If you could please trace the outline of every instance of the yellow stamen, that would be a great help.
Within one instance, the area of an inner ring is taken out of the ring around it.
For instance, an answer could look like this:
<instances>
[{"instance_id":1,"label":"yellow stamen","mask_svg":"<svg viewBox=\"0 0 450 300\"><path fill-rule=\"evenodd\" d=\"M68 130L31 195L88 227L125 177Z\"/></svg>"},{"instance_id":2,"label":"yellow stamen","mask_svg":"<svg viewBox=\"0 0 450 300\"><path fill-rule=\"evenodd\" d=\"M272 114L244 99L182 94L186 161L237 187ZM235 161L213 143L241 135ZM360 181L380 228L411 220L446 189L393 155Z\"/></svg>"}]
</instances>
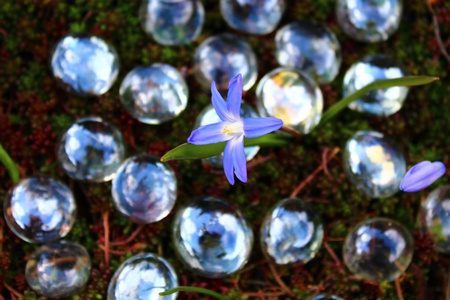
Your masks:
<instances>
[{"instance_id":1,"label":"yellow stamen","mask_svg":"<svg viewBox=\"0 0 450 300\"><path fill-rule=\"evenodd\" d=\"M243 129L243 124L241 121L237 121L223 127L222 132L225 135L236 135L236 136L244 134Z\"/></svg>"}]
</instances>

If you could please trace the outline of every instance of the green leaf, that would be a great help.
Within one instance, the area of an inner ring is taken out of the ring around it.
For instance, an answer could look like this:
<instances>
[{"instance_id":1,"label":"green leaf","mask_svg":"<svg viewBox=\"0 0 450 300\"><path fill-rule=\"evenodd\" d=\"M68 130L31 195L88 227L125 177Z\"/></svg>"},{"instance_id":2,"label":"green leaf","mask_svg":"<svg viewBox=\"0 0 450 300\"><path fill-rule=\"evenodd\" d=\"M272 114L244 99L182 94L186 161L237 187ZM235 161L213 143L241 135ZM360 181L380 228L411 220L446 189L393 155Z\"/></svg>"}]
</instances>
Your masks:
<instances>
[{"instance_id":1,"label":"green leaf","mask_svg":"<svg viewBox=\"0 0 450 300\"><path fill-rule=\"evenodd\" d=\"M224 150L226 142L219 143L204 145L196 145L185 143L171 150L164 155L160 160L164 162L172 160L193 159L200 159L209 157L221 154ZM285 136L277 134L270 134L266 135L256 138L244 138L244 146L257 146L264 147L266 146L279 147L287 145L289 142L289 138Z\"/></svg>"},{"instance_id":2,"label":"green leaf","mask_svg":"<svg viewBox=\"0 0 450 300\"><path fill-rule=\"evenodd\" d=\"M169 290L159 293L159 295L164 296L170 295L180 291L186 292L190 292L202 294L214 297L214 298L222 300L231 300L231 299L218 293L208 289L198 287L180 286Z\"/></svg>"},{"instance_id":3,"label":"green leaf","mask_svg":"<svg viewBox=\"0 0 450 300\"><path fill-rule=\"evenodd\" d=\"M18 182L20 178L19 172L19 168L11 158L4 148L0 145L0 160L1 162L7 170L14 184Z\"/></svg>"},{"instance_id":4,"label":"green leaf","mask_svg":"<svg viewBox=\"0 0 450 300\"><path fill-rule=\"evenodd\" d=\"M401 78L381 80L376 81L356 91L340 101L335 104L329 109L324 113L321 119L320 125L330 120L351 103L356 100L373 90L379 89L383 89L392 87L397 86L412 86L425 85L440 80L436 77L422 76L407 76Z\"/></svg>"}]
</instances>

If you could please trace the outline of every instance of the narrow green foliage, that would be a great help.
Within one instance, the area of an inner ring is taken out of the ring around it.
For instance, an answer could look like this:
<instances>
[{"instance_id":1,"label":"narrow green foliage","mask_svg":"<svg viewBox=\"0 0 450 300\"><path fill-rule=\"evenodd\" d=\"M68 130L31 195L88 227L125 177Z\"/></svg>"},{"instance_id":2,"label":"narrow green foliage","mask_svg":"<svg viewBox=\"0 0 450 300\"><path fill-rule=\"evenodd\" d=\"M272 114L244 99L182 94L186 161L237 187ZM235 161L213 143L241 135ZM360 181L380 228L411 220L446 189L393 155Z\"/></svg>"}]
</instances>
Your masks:
<instances>
[{"instance_id":1,"label":"narrow green foliage","mask_svg":"<svg viewBox=\"0 0 450 300\"><path fill-rule=\"evenodd\" d=\"M184 286L180 286L164 292L159 293L162 296L170 295L172 294L180 291L187 292L191 292L203 294L222 300L231 300L231 299L213 291L204 288L194 287Z\"/></svg>"},{"instance_id":2,"label":"narrow green foliage","mask_svg":"<svg viewBox=\"0 0 450 300\"><path fill-rule=\"evenodd\" d=\"M11 158L4 148L0 145L0 160L1 162L7 170L13 182L13 183L17 183L20 179L19 170L18 166L15 163Z\"/></svg>"}]
</instances>

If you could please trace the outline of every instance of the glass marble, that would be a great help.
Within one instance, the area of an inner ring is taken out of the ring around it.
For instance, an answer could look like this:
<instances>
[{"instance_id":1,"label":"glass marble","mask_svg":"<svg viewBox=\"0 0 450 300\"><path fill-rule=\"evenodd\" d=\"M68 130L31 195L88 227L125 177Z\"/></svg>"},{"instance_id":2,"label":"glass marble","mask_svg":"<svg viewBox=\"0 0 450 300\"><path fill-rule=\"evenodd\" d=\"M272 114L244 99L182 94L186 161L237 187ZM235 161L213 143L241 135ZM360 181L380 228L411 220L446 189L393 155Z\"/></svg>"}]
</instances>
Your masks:
<instances>
[{"instance_id":1,"label":"glass marble","mask_svg":"<svg viewBox=\"0 0 450 300\"><path fill-rule=\"evenodd\" d=\"M65 37L58 43L53 52L51 60L51 66L53 75L63 86L67 90L75 93L81 96L96 96L104 94L110 89L117 77L118 73L118 56L113 46L96 36L78 36L70 35Z\"/></svg>"},{"instance_id":2,"label":"glass marble","mask_svg":"<svg viewBox=\"0 0 450 300\"><path fill-rule=\"evenodd\" d=\"M319 294L308 299L309 300L343 300L343 299L337 296L331 294L321 293L323 294Z\"/></svg>"},{"instance_id":3,"label":"glass marble","mask_svg":"<svg viewBox=\"0 0 450 300\"><path fill-rule=\"evenodd\" d=\"M419 219L422 230L430 235L434 241L436 250L442 253L450 254L450 185L444 185L432 191L421 205L420 215Z\"/></svg>"},{"instance_id":4,"label":"glass marble","mask_svg":"<svg viewBox=\"0 0 450 300\"><path fill-rule=\"evenodd\" d=\"M223 34L211 37L207 39L195 50L194 59L194 74L197 80L204 89L210 90L212 80L216 82L218 90L222 92L227 91L229 81L236 75L240 73L242 75L243 89L245 91L249 90L254 84L257 78L257 63L256 56L249 44L237 36L232 34Z\"/></svg>"},{"instance_id":5,"label":"glass marble","mask_svg":"<svg viewBox=\"0 0 450 300\"><path fill-rule=\"evenodd\" d=\"M138 67L129 72L122 82L120 89L120 96L123 107L135 118L141 122L148 124L160 124L176 117L185 109L187 104L189 91L185 81L181 74L172 66L164 64L154 64L147 67Z\"/></svg>"},{"instance_id":6,"label":"glass marble","mask_svg":"<svg viewBox=\"0 0 450 300\"><path fill-rule=\"evenodd\" d=\"M377 80L392 79L407 76L408 72L397 62L391 56L385 55L374 55L366 58L352 65L345 75L343 85L343 95L345 97L352 93ZM349 107L354 110L380 116L388 116L393 114L400 110L408 93L408 88L398 86L385 89L380 89L372 91L360 98L350 104Z\"/></svg>"},{"instance_id":7,"label":"glass marble","mask_svg":"<svg viewBox=\"0 0 450 300\"><path fill-rule=\"evenodd\" d=\"M258 84L256 92L257 98L257 107L261 116L267 116L276 117L282 119L285 126L291 127L305 134L310 133L315 126L320 122L323 108L323 99L321 91L315 82L306 74L293 69L284 67L276 69L270 72L263 77Z\"/></svg>"},{"instance_id":8,"label":"glass marble","mask_svg":"<svg viewBox=\"0 0 450 300\"><path fill-rule=\"evenodd\" d=\"M183 262L193 271L203 276L213 278L221 278L240 270L246 263L250 254L253 242L253 234L240 212L231 207L231 205L221 199L210 197L195 200L180 210L175 217L173 235L175 250Z\"/></svg>"},{"instance_id":9,"label":"glass marble","mask_svg":"<svg viewBox=\"0 0 450 300\"><path fill-rule=\"evenodd\" d=\"M203 126L215 123L222 122L211 104L204 108L197 118L194 129ZM255 118L259 116L255 110L249 105L242 102L240 114L242 118ZM223 154L208 158L204 159L203 158L203 162L216 168L223 168ZM253 146L251 147L245 147L244 150L246 156L246 160L249 161L256 156L260 148L259 146Z\"/></svg>"},{"instance_id":10,"label":"glass marble","mask_svg":"<svg viewBox=\"0 0 450 300\"><path fill-rule=\"evenodd\" d=\"M177 293L167 296L160 296L159 293L169 290L178 286L178 281L176 273L170 264L163 258L157 255L149 253L144 253L133 256L122 263L111 279L108 289L107 300L117 300L140 299L156 300L158 299L173 300L177 298Z\"/></svg>"},{"instance_id":11,"label":"glass marble","mask_svg":"<svg viewBox=\"0 0 450 300\"><path fill-rule=\"evenodd\" d=\"M390 197L398 191L402 179L406 172L406 162L403 154L393 142L381 133L373 131L360 131L356 133L347 141L344 153L344 168L349 179L358 190L371 198L383 198Z\"/></svg>"},{"instance_id":12,"label":"glass marble","mask_svg":"<svg viewBox=\"0 0 450 300\"><path fill-rule=\"evenodd\" d=\"M403 3L402 5L402 0L337 0L336 11L337 19L338 23L344 32L353 39L363 42L379 42L386 41L398 28L401 20Z\"/></svg>"},{"instance_id":13,"label":"glass marble","mask_svg":"<svg viewBox=\"0 0 450 300\"><path fill-rule=\"evenodd\" d=\"M65 298L70 297L78 293L84 286L90 277L91 265L90 257L86 249L77 243L68 241L61 241L44 245L37 249L31 256L27 262L25 272L27 282L33 290L42 295L49 298Z\"/></svg>"},{"instance_id":14,"label":"glass marble","mask_svg":"<svg viewBox=\"0 0 450 300\"><path fill-rule=\"evenodd\" d=\"M75 179L98 182L103 182L111 180L114 176L123 160L125 154L123 138L119 130L114 126L98 117L86 117L78 120L68 128L61 138L57 150L57 155L60 163L68 175Z\"/></svg>"},{"instance_id":15,"label":"glass marble","mask_svg":"<svg viewBox=\"0 0 450 300\"><path fill-rule=\"evenodd\" d=\"M117 210L133 222L144 224L156 222L166 217L172 209L175 203L177 195L177 183L175 174L169 165L162 163L157 157L147 154L143 154L129 158L122 164L112 182L112 196L114 204Z\"/></svg>"},{"instance_id":16,"label":"glass marble","mask_svg":"<svg viewBox=\"0 0 450 300\"><path fill-rule=\"evenodd\" d=\"M350 271L357 277L364 280L374 281L385 280L392 281L399 277L408 267L412 259L414 246L413 245L413 239L409 231L401 224L395 221L385 218L374 218L363 221L359 224L348 234L344 243L343 252L344 261Z\"/></svg>"},{"instance_id":17,"label":"glass marble","mask_svg":"<svg viewBox=\"0 0 450 300\"><path fill-rule=\"evenodd\" d=\"M342 59L342 54L339 42L333 32L324 25L310 21L302 20L286 25L277 31L275 39L276 45L276 57L280 66L295 68L305 72L320 84L324 84L333 81L338 74Z\"/></svg>"},{"instance_id":18,"label":"glass marble","mask_svg":"<svg viewBox=\"0 0 450 300\"><path fill-rule=\"evenodd\" d=\"M63 183L55 179L42 175L37 175L22 180L14 187L9 191L4 201L4 214L6 222L11 230L20 238L26 242L35 243L46 243L51 242L66 236L72 227L76 217L76 203L73 195L70 189Z\"/></svg>"},{"instance_id":19,"label":"glass marble","mask_svg":"<svg viewBox=\"0 0 450 300\"><path fill-rule=\"evenodd\" d=\"M298 262L306 263L312 259L320 249L323 238L323 225L320 217L310 205L297 198L289 198L281 201L272 208L265 218L262 225L260 235L261 245L264 253L278 264L283 265Z\"/></svg>"},{"instance_id":20,"label":"glass marble","mask_svg":"<svg viewBox=\"0 0 450 300\"><path fill-rule=\"evenodd\" d=\"M204 21L204 8L201 0L143 0L139 11L141 24L145 32L150 36L158 43L164 45L180 45L189 43L195 39L200 33L202 29Z\"/></svg>"},{"instance_id":21,"label":"glass marble","mask_svg":"<svg viewBox=\"0 0 450 300\"><path fill-rule=\"evenodd\" d=\"M221 0L220 5L221 12L223 17L229 26L237 30L253 34L262 35L272 32L278 24L285 10L285 1L283 0Z\"/></svg>"}]
</instances>

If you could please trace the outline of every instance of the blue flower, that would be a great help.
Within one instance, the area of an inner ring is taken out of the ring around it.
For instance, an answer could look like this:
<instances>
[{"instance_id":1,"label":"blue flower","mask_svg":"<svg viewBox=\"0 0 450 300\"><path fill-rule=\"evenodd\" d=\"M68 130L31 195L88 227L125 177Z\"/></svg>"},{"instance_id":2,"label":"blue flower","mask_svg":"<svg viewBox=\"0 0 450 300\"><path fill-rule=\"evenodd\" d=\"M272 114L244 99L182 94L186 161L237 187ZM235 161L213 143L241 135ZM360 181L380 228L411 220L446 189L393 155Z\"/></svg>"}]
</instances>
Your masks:
<instances>
[{"instance_id":1,"label":"blue flower","mask_svg":"<svg viewBox=\"0 0 450 300\"><path fill-rule=\"evenodd\" d=\"M241 182L247 182L247 174L246 159L244 149L244 137L249 138L253 138L261 136L280 129L283 124L282 120L273 117L261 118L241 118L240 114L240 110L242 99L242 77L240 73L229 81L229 89L226 103L217 89L214 81L211 83L212 103L215 110L222 122L212 124L201 127L193 131L187 141L192 144L201 145L216 143L227 141L224 151L223 161L224 171L227 178L232 186L234 183L234 173Z\"/></svg>"},{"instance_id":2,"label":"blue flower","mask_svg":"<svg viewBox=\"0 0 450 300\"><path fill-rule=\"evenodd\" d=\"M416 192L421 190L431 185L435 181L444 175L446 171L445 165L441 162L434 162L424 161L417 164L410 169L405 175L400 185L400 190L407 192Z\"/></svg>"}]
</instances>

